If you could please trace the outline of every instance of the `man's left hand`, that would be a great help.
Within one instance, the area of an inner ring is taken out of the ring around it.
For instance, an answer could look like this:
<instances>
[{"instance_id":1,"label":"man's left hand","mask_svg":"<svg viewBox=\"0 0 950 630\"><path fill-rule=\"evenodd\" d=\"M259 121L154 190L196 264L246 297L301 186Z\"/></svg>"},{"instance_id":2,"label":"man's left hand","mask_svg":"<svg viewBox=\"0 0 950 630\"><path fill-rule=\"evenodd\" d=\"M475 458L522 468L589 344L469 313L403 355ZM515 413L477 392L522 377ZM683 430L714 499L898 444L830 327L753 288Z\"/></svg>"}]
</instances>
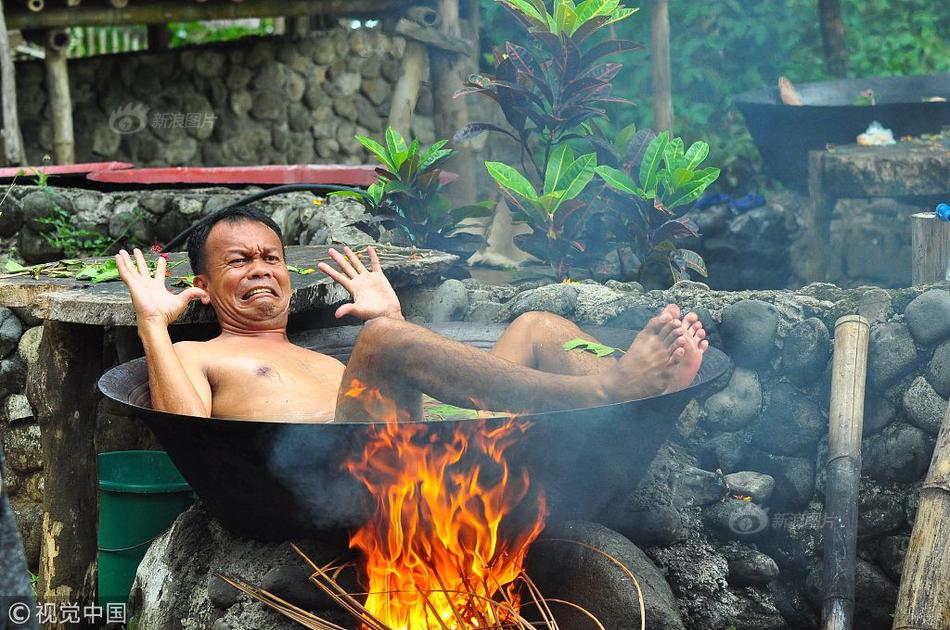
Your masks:
<instances>
[{"instance_id":1,"label":"man's left hand","mask_svg":"<svg viewBox=\"0 0 950 630\"><path fill-rule=\"evenodd\" d=\"M343 252L346 256L331 248L328 255L339 265L340 272L324 262L320 262L317 267L324 273L345 288L353 298L353 302L345 304L336 310L335 317L340 318L350 314L365 321L378 317L391 317L403 320L400 303L390 283L383 272L374 247L367 247L371 266L368 271L356 254L348 247L344 247Z\"/></svg>"}]
</instances>

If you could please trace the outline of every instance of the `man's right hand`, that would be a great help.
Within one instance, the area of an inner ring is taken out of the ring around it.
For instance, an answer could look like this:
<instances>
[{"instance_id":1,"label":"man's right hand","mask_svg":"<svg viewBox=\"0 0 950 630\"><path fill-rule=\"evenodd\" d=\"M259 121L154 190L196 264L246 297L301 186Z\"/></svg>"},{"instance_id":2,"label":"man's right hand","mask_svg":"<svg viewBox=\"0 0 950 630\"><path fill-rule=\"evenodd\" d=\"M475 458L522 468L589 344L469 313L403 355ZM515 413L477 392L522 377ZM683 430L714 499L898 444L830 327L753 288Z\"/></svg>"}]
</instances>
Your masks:
<instances>
[{"instance_id":1,"label":"man's right hand","mask_svg":"<svg viewBox=\"0 0 950 630\"><path fill-rule=\"evenodd\" d=\"M159 257L156 266L155 278L151 276L145 259L141 251L136 248L133 252L135 260L123 249L115 257L120 277L129 289L136 314L136 323L140 326L152 324L166 327L176 320L183 314L192 300L209 297L205 291L196 287L189 287L177 295L165 287L166 262L164 257Z\"/></svg>"}]
</instances>

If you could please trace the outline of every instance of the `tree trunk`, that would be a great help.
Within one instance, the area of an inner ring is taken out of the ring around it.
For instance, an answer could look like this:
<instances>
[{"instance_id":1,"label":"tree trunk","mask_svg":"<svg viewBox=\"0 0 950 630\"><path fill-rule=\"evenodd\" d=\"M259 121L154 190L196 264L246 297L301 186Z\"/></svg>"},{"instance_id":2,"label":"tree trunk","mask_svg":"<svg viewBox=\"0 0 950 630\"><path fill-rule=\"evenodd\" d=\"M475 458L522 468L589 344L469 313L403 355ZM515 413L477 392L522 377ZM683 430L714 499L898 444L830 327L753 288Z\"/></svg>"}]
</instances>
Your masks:
<instances>
[{"instance_id":1,"label":"tree trunk","mask_svg":"<svg viewBox=\"0 0 950 630\"><path fill-rule=\"evenodd\" d=\"M86 605L95 604L97 537L97 466L94 440L98 398L96 383L102 369L102 328L48 321L44 325L37 365L30 371L26 393L41 429L45 482L41 556L38 595L45 601L61 601Z\"/></svg>"},{"instance_id":2,"label":"tree trunk","mask_svg":"<svg viewBox=\"0 0 950 630\"><path fill-rule=\"evenodd\" d=\"M462 86L468 61L465 56L430 46L430 77L432 85L434 126L436 139L451 139L455 133L469 122L466 103L463 98L455 99L454 95ZM458 205L475 202L475 180L476 176L473 156L470 149L462 148L449 162L449 168L458 173L460 177L447 191ZM453 39L461 36L458 0L438 0L437 11L441 21L439 31Z\"/></svg>"},{"instance_id":3,"label":"tree trunk","mask_svg":"<svg viewBox=\"0 0 950 630\"><path fill-rule=\"evenodd\" d=\"M821 29L824 48L825 61L829 70L834 77L844 78L848 75L848 58L846 46L846 31L842 17L840 0L819 0L819 9Z\"/></svg>"},{"instance_id":4,"label":"tree trunk","mask_svg":"<svg viewBox=\"0 0 950 630\"><path fill-rule=\"evenodd\" d=\"M673 124L672 83L672 77L670 53L670 31L668 9L668 0L655 0L651 6L651 51L654 127L658 133L665 130L672 130Z\"/></svg>"},{"instance_id":5,"label":"tree trunk","mask_svg":"<svg viewBox=\"0 0 950 630\"><path fill-rule=\"evenodd\" d=\"M945 630L950 627L950 546L946 545L950 537L950 406L948 406L937 441L929 472L920 491L920 503L906 555L894 618L893 630Z\"/></svg>"},{"instance_id":6,"label":"tree trunk","mask_svg":"<svg viewBox=\"0 0 950 630\"><path fill-rule=\"evenodd\" d=\"M147 26L147 46L150 51L157 51L167 50L170 48L171 32L166 24L151 24Z\"/></svg>"}]
</instances>

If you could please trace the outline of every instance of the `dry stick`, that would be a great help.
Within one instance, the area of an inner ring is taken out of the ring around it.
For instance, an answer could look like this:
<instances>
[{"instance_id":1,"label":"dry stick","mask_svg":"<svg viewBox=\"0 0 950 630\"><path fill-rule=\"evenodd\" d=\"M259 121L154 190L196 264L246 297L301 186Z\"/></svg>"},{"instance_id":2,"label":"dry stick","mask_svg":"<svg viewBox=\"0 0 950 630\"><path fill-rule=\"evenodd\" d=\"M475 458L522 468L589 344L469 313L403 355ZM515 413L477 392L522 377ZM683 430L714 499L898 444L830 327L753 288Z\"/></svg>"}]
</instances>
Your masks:
<instances>
[{"instance_id":1,"label":"dry stick","mask_svg":"<svg viewBox=\"0 0 950 630\"><path fill-rule=\"evenodd\" d=\"M856 314L841 317L836 323L829 420L829 445L825 499L824 542L824 596L822 608L822 630L850 630L853 624L857 525L857 508L861 469L861 446L869 333L869 322Z\"/></svg>"},{"instance_id":2,"label":"dry stick","mask_svg":"<svg viewBox=\"0 0 950 630\"><path fill-rule=\"evenodd\" d=\"M532 579L523 572L521 578L527 586L533 601L538 606L542 616L551 630L559 630L559 627L553 614L545 599L537 586Z\"/></svg>"},{"instance_id":3,"label":"dry stick","mask_svg":"<svg viewBox=\"0 0 950 630\"><path fill-rule=\"evenodd\" d=\"M920 491L920 502L905 559L894 618L893 630L942 630L950 627L950 547L946 544L950 536L950 405L948 405L943 421L928 474Z\"/></svg>"},{"instance_id":4,"label":"dry stick","mask_svg":"<svg viewBox=\"0 0 950 630\"><path fill-rule=\"evenodd\" d=\"M344 628L315 616L308 612L297 607L265 590L257 588L243 582L220 574L215 574L226 583L269 607L301 624L316 630L345 630Z\"/></svg>"},{"instance_id":5,"label":"dry stick","mask_svg":"<svg viewBox=\"0 0 950 630\"><path fill-rule=\"evenodd\" d=\"M574 603L568 601L555 598L548 598L547 601L569 606L581 612L587 616L597 625L600 630L607 630L603 625L594 615L584 608Z\"/></svg>"}]
</instances>

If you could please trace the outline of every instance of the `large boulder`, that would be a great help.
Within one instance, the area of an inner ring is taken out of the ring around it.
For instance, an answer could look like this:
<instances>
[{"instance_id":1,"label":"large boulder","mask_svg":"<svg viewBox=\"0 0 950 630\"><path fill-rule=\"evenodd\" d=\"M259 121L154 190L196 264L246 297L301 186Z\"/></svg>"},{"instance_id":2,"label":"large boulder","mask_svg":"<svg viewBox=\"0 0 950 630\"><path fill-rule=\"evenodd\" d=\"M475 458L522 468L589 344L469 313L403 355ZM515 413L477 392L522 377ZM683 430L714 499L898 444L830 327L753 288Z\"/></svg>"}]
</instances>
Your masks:
<instances>
[{"instance_id":1,"label":"large boulder","mask_svg":"<svg viewBox=\"0 0 950 630\"><path fill-rule=\"evenodd\" d=\"M870 335L868 365L868 377L873 388L880 388L888 385L908 372L917 360L917 354L913 339L907 326L899 323L889 323L872 328Z\"/></svg>"},{"instance_id":2,"label":"large boulder","mask_svg":"<svg viewBox=\"0 0 950 630\"><path fill-rule=\"evenodd\" d=\"M264 543L236 537L220 526L199 503L177 518L174 524L151 545L138 569L131 595L131 616L138 617L140 628L181 628L185 630L256 630L260 628L290 630L299 626L263 605L237 592L216 576L224 575L267 589L293 604L326 618L347 623L316 586L307 584L307 563L294 553L289 543ZM318 565L332 561L347 547L344 540L295 541ZM352 585L352 577L347 575L342 582Z\"/></svg>"},{"instance_id":3,"label":"large boulder","mask_svg":"<svg viewBox=\"0 0 950 630\"><path fill-rule=\"evenodd\" d=\"M599 619L603 626L612 630L637 630L641 627L637 593L627 573L617 563L627 568L636 578L644 599L646 614L646 626L652 630L683 630L684 626L672 593L663 576L650 559L632 543L621 535L600 525L583 521L570 521L548 527L532 548L526 563L527 572L545 597L564 599L583 607ZM553 612L562 628L581 628L592 627L590 619L572 608L555 606Z\"/></svg>"},{"instance_id":4,"label":"large boulder","mask_svg":"<svg viewBox=\"0 0 950 630\"><path fill-rule=\"evenodd\" d=\"M922 345L929 345L942 340L950 336L950 292L938 289L932 289L920 295L908 304L904 313L907 324L915 340Z\"/></svg>"},{"instance_id":5,"label":"large boulder","mask_svg":"<svg viewBox=\"0 0 950 630\"><path fill-rule=\"evenodd\" d=\"M758 300L743 300L725 308L722 313L722 322L720 330L726 349L738 366L758 366L768 364L775 352L775 342L778 329L779 317L777 310L771 304Z\"/></svg>"}]
</instances>

